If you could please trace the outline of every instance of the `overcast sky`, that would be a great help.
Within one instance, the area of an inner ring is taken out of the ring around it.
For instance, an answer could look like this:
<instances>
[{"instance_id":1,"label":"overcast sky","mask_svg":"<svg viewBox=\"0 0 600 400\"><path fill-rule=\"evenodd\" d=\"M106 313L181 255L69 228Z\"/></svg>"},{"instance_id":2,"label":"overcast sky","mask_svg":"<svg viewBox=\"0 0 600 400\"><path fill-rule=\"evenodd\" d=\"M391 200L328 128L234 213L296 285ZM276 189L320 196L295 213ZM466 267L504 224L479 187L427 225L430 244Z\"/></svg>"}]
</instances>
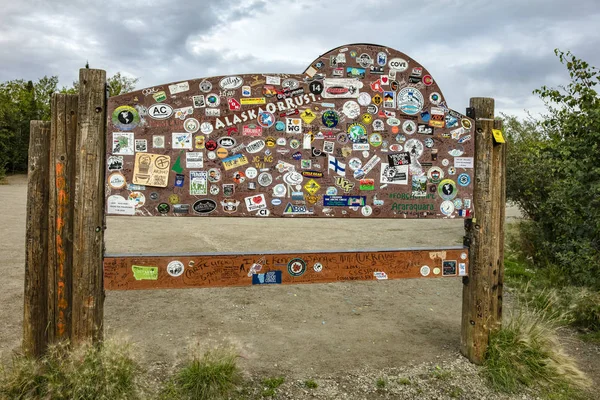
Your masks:
<instances>
[{"instance_id":1,"label":"overcast sky","mask_svg":"<svg viewBox=\"0 0 600 400\"><path fill-rule=\"evenodd\" d=\"M88 0L0 0L0 81L22 78L35 80L45 75L59 75L61 85L70 85L87 60L92 68L106 69L110 76L118 71L140 79L138 88L176 81L216 75L267 72L300 73L318 56L337 46L352 43L375 43L394 48L405 53L426 67L440 86L451 108L464 112L470 97L495 97L497 111L523 116L526 109L535 114L543 111L543 104L530 92L544 84L554 86L568 82L568 74L553 53L554 48L569 50L593 65L600 66L600 0L433 0L421 1L389 0L236 0L190 1L146 0L142 1Z\"/></svg>"}]
</instances>

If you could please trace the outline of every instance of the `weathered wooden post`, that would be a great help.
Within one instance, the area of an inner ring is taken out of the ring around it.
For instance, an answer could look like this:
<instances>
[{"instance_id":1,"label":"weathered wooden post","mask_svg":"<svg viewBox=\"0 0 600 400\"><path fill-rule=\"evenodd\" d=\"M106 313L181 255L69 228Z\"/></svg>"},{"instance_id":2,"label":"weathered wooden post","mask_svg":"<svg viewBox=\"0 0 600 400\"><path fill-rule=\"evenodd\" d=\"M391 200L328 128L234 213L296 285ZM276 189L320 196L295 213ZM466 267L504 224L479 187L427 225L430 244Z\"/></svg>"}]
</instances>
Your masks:
<instances>
[{"instance_id":1,"label":"weathered wooden post","mask_svg":"<svg viewBox=\"0 0 600 400\"><path fill-rule=\"evenodd\" d=\"M47 314L47 279L48 209L48 192L47 188L49 173L49 159L50 121L30 121L30 138L28 154L28 187L26 233L26 253L24 291L23 350L26 354L37 357L42 355L46 348L47 342L46 328L48 319Z\"/></svg>"},{"instance_id":2,"label":"weathered wooden post","mask_svg":"<svg viewBox=\"0 0 600 400\"><path fill-rule=\"evenodd\" d=\"M465 220L466 241L470 246L470 275L463 280L463 303L461 337L461 351L471 361L478 364L482 362L489 340L490 331L501 323L501 310L503 263L501 248L503 244L504 193L503 152L500 148L495 150L493 135L494 123L494 100L490 98L471 98L470 105L475 121L475 154L474 215L472 220Z\"/></svg>"},{"instance_id":3,"label":"weathered wooden post","mask_svg":"<svg viewBox=\"0 0 600 400\"><path fill-rule=\"evenodd\" d=\"M88 69L80 69L80 83L78 109L78 133L76 147L76 177L74 207L73 252L73 287L72 342L77 343L89 341L97 341L102 340L104 292L103 282L104 206L105 135L106 125L106 72L102 70Z\"/></svg>"},{"instance_id":4,"label":"weathered wooden post","mask_svg":"<svg viewBox=\"0 0 600 400\"><path fill-rule=\"evenodd\" d=\"M51 112L50 159L48 241L48 339L49 343L70 339L71 327L71 303L72 258L73 202L73 193L75 185L75 145L77 133L77 95L55 93L52 97Z\"/></svg>"}]
</instances>

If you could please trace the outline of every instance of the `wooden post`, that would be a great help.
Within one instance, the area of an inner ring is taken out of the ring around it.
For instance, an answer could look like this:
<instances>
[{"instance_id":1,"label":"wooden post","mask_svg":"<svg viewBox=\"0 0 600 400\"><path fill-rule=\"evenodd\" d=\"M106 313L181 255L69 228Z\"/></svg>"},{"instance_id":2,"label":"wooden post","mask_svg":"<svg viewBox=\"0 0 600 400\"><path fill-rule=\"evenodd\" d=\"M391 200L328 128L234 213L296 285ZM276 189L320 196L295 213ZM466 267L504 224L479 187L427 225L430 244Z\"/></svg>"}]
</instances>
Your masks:
<instances>
[{"instance_id":1,"label":"wooden post","mask_svg":"<svg viewBox=\"0 0 600 400\"><path fill-rule=\"evenodd\" d=\"M499 191L493 189L498 182L498 170L492 161L494 144L492 130L494 126L494 100L490 98L471 98L470 107L474 110L475 126L475 147L474 212L473 220L465 220L466 240L470 245L470 275L464 278L461 338L461 352L472 362L478 364L482 362L489 340L490 331L496 326L498 315L498 281L500 260L499 243L501 235L499 222L500 206L498 195Z\"/></svg>"},{"instance_id":2,"label":"wooden post","mask_svg":"<svg viewBox=\"0 0 600 400\"><path fill-rule=\"evenodd\" d=\"M73 262L73 289L72 340L74 344L90 341L97 342L102 340L104 295L103 280L104 198L105 143L107 94L106 93L106 72L102 70L88 69L81 69L79 80L80 84L79 93L78 132L76 148L76 177L74 209Z\"/></svg>"},{"instance_id":3,"label":"wooden post","mask_svg":"<svg viewBox=\"0 0 600 400\"><path fill-rule=\"evenodd\" d=\"M499 204L495 207L499 212L495 216L497 220L498 238L497 244L498 250L498 255L497 274L495 282L497 289L495 295L497 300L496 307L497 314L496 321L498 329L502 324L503 287L504 279L504 244L505 234L504 230L506 214L506 144L495 143L493 149L493 156L492 158L495 182L494 183L494 192L492 201ZM497 119L494 123L494 129L502 130L502 121Z\"/></svg>"},{"instance_id":4,"label":"wooden post","mask_svg":"<svg viewBox=\"0 0 600 400\"><path fill-rule=\"evenodd\" d=\"M50 144L50 173L49 186L48 259L48 339L50 343L70 339L71 325L72 240L73 218L73 203L75 156L75 144L77 132L77 95L72 95L55 93L52 97L51 109L52 117Z\"/></svg>"},{"instance_id":5,"label":"wooden post","mask_svg":"<svg viewBox=\"0 0 600 400\"><path fill-rule=\"evenodd\" d=\"M26 252L24 290L23 349L25 353L31 356L38 357L42 355L46 348L47 342L46 332L47 322L47 288L48 194L49 158L50 121L30 121L30 138L28 154L28 187L26 229Z\"/></svg>"}]
</instances>

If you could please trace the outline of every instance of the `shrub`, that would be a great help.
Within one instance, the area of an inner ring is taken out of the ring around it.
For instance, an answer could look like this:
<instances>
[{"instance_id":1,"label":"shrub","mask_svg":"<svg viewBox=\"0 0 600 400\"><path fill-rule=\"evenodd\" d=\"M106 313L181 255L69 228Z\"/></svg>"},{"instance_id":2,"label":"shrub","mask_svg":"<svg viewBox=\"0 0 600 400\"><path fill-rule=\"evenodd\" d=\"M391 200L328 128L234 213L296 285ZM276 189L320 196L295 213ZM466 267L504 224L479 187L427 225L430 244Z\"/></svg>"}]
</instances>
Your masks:
<instances>
[{"instance_id":1,"label":"shrub","mask_svg":"<svg viewBox=\"0 0 600 400\"><path fill-rule=\"evenodd\" d=\"M137 381L140 369L132 357L128 346L111 342L106 342L101 346L84 345L71 351L65 344L50 347L46 355L38 360L20 355L13 358L13 362L11 367L3 371L0 380L0 398L15 400L35 399L72 400L97 399L101 400L116 399L140 399Z\"/></svg>"}]
</instances>

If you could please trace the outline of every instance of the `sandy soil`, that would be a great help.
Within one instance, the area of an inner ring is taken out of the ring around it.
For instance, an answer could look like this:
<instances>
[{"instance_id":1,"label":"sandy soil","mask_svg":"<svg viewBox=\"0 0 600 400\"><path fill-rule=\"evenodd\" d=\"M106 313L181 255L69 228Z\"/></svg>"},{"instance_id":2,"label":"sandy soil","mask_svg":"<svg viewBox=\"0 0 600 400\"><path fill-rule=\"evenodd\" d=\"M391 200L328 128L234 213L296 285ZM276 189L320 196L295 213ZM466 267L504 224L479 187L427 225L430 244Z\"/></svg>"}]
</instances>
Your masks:
<instances>
[{"instance_id":1,"label":"sandy soil","mask_svg":"<svg viewBox=\"0 0 600 400\"><path fill-rule=\"evenodd\" d=\"M108 336L125 337L136 343L141 356L150 364L170 365L194 346L210 347L220 343L233 344L243 354L243 368L253 374L275 375L284 374L292 379L341 376L368 368L380 369L441 360L455 360L459 348L462 287L460 278L446 278L282 286L232 288L107 292L105 307L105 325ZM186 252L347 249L426 247L461 244L464 232L462 220L417 221L413 220L276 220L197 218L137 218L109 217L107 221L106 242L107 253L140 252ZM22 318L26 183L25 176L8 177L9 185L0 186L2 204L0 232L0 321L0 361L6 362L20 343ZM242 226L253 228L251 237L239 237L235 232ZM507 213L509 218L518 217L518 211L511 208Z\"/></svg>"}]
</instances>

